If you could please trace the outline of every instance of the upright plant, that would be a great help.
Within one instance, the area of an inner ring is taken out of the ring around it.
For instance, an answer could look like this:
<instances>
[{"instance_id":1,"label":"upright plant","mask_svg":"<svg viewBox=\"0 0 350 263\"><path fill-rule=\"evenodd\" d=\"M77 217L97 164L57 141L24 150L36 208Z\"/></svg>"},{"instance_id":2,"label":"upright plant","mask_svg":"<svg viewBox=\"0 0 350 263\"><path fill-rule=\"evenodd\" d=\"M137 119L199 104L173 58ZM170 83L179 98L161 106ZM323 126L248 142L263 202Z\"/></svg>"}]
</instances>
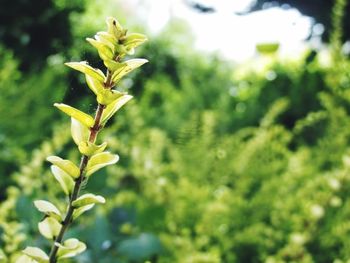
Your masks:
<instances>
[{"instance_id":1,"label":"upright plant","mask_svg":"<svg viewBox=\"0 0 350 263\"><path fill-rule=\"evenodd\" d=\"M118 156L105 150L108 143L96 144L97 135L115 113L133 97L114 88L124 76L133 70L148 62L146 59L138 59L122 60L128 54L133 54L135 48L147 40L146 36L136 33L127 34L127 30L123 29L115 18L107 18L108 32L99 32L92 38L87 38L88 42L97 49L99 55L107 69L106 75L99 69L93 68L86 62L70 62L66 65L84 74L88 86L96 96L97 104L96 112L94 117L68 105L60 103L54 103L56 107L71 117L71 131L72 137L82 155L79 167L71 161L55 156L51 156L46 159L52 164L51 171L68 199L66 212L62 213L55 205L45 200L38 200L33 203L37 209L45 215L43 220L38 224L39 232L47 239L53 241L49 255L38 247L28 247L23 250L24 255L17 262L43 262L56 263L63 259L73 257L83 252L87 248L84 243L75 238L64 239L64 235L71 223L78 217L98 203L105 203L105 199L101 196L88 193L80 195L80 190L90 176L97 171L105 166L114 164L119 160Z\"/></svg>"}]
</instances>

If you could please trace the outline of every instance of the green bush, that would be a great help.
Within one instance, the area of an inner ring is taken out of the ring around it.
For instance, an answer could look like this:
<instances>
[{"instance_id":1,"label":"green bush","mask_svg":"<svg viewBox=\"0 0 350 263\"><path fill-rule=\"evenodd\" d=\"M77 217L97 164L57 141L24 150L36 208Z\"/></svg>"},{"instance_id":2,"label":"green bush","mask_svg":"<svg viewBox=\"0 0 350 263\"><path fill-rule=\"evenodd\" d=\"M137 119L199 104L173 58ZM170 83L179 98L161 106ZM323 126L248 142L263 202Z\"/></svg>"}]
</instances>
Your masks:
<instances>
[{"instance_id":1,"label":"green bush","mask_svg":"<svg viewBox=\"0 0 350 263\"><path fill-rule=\"evenodd\" d=\"M328 63L323 62L328 51L307 52L290 60L258 58L244 65L232 65L212 55L204 57L192 51L189 44L178 45L176 31L170 31L152 39L138 55L149 58L150 63L120 84L120 88L136 95L136 99L100 134L111 150L120 154L119 166L109 168L89 180L89 190L106 197L106 205L88 213L85 220L73 225L67 236L80 236L90 249L77 258L76 262L186 262L190 263L215 262L322 262L347 262L350 257L348 234L350 206L348 201L349 185L350 154L348 145L350 140L349 95L349 59L334 49ZM63 100L80 106L90 113L94 110L81 87L82 80L66 73L58 64L65 57L58 55L49 57L50 66L34 75L20 72L17 60L8 49L1 48L0 87L2 94L0 98L0 156L2 200L0 204L0 246L10 262L14 261L21 249L30 244L48 248L46 241L37 234L37 222L41 216L31 207L31 202L39 197L60 201L59 192L47 172L46 156L56 152L77 161L78 156L68 139L69 135L59 116L47 110L53 101ZM79 58L83 55L96 60L89 51L81 51L78 42L66 53ZM78 30L75 24L73 32L80 36L94 30L94 25ZM82 24L94 23L90 4ZM53 127L43 126L47 122L54 123ZM78 21L79 14L72 21Z\"/></svg>"}]
</instances>

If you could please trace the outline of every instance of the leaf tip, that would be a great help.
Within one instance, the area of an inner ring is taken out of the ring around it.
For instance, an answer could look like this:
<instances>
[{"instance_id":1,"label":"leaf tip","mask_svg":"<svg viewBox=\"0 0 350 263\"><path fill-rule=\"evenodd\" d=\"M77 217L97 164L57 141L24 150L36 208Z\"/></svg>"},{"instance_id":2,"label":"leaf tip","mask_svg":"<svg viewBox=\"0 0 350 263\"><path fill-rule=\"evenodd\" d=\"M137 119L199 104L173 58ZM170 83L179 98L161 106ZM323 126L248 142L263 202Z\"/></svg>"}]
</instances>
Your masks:
<instances>
[{"instance_id":1,"label":"leaf tip","mask_svg":"<svg viewBox=\"0 0 350 263\"><path fill-rule=\"evenodd\" d=\"M51 162L51 163L58 157L54 156L48 156L46 159L46 161Z\"/></svg>"}]
</instances>

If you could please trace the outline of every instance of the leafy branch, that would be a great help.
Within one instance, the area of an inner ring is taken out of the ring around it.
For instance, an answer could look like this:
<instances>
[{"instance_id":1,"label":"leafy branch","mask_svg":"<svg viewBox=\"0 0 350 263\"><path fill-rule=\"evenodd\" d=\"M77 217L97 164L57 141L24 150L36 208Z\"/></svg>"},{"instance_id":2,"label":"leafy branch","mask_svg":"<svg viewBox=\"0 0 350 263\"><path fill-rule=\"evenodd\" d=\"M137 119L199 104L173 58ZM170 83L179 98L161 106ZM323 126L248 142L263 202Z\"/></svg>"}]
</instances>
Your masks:
<instances>
[{"instance_id":1,"label":"leafy branch","mask_svg":"<svg viewBox=\"0 0 350 263\"><path fill-rule=\"evenodd\" d=\"M87 85L96 96L98 106L94 118L87 114L73 107L60 103L55 103L54 106L71 117L71 131L72 137L82 155L79 167L75 165L72 161L63 159L57 156L51 156L46 159L52 164L51 169L53 175L60 185L68 200L66 213L63 215L55 205L45 200L38 200L33 203L39 211L45 214L44 218L38 225L39 231L46 239L54 241L49 254L36 247L27 247L17 262L21 263L46 262L55 263L63 259L73 257L85 251L86 245L74 237L63 241L65 233L72 222L83 213L89 210L99 203L105 203L104 197L90 193L80 195L81 188L92 174L104 167L118 162L119 156L106 151L107 142L96 144L97 135L115 113L132 98L132 96L114 89L117 83L130 72L148 62L146 59L133 59L122 61L126 54L134 54L134 49L146 41L146 36L137 33L127 34L127 30L123 29L115 18L107 18L108 32L98 32L94 38L87 38L88 42L97 49L99 55L107 69L106 75L99 69L93 68L86 61L65 63L70 67L85 74Z\"/></svg>"}]
</instances>

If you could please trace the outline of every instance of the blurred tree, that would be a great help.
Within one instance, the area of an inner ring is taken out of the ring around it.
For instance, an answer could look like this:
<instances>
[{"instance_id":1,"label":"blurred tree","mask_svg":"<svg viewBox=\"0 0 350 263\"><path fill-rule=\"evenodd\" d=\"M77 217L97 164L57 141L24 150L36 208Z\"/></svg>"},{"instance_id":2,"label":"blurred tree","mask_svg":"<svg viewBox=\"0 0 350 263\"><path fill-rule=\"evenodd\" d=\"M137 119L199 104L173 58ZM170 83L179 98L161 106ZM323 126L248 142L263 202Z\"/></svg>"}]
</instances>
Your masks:
<instances>
[{"instance_id":1,"label":"blurred tree","mask_svg":"<svg viewBox=\"0 0 350 263\"><path fill-rule=\"evenodd\" d=\"M0 19L0 42L6 47L13 50L14 54L20 61L21 69L26 70L42 66L46 61L47 56L67 49L71 42L71 36L69 18L70 12L82 11L84 6L84 0L77 0L69 1L59 0L39 1L21 0L16 1L6 0L1 0Z\"/></svg>"}]
</instances>

